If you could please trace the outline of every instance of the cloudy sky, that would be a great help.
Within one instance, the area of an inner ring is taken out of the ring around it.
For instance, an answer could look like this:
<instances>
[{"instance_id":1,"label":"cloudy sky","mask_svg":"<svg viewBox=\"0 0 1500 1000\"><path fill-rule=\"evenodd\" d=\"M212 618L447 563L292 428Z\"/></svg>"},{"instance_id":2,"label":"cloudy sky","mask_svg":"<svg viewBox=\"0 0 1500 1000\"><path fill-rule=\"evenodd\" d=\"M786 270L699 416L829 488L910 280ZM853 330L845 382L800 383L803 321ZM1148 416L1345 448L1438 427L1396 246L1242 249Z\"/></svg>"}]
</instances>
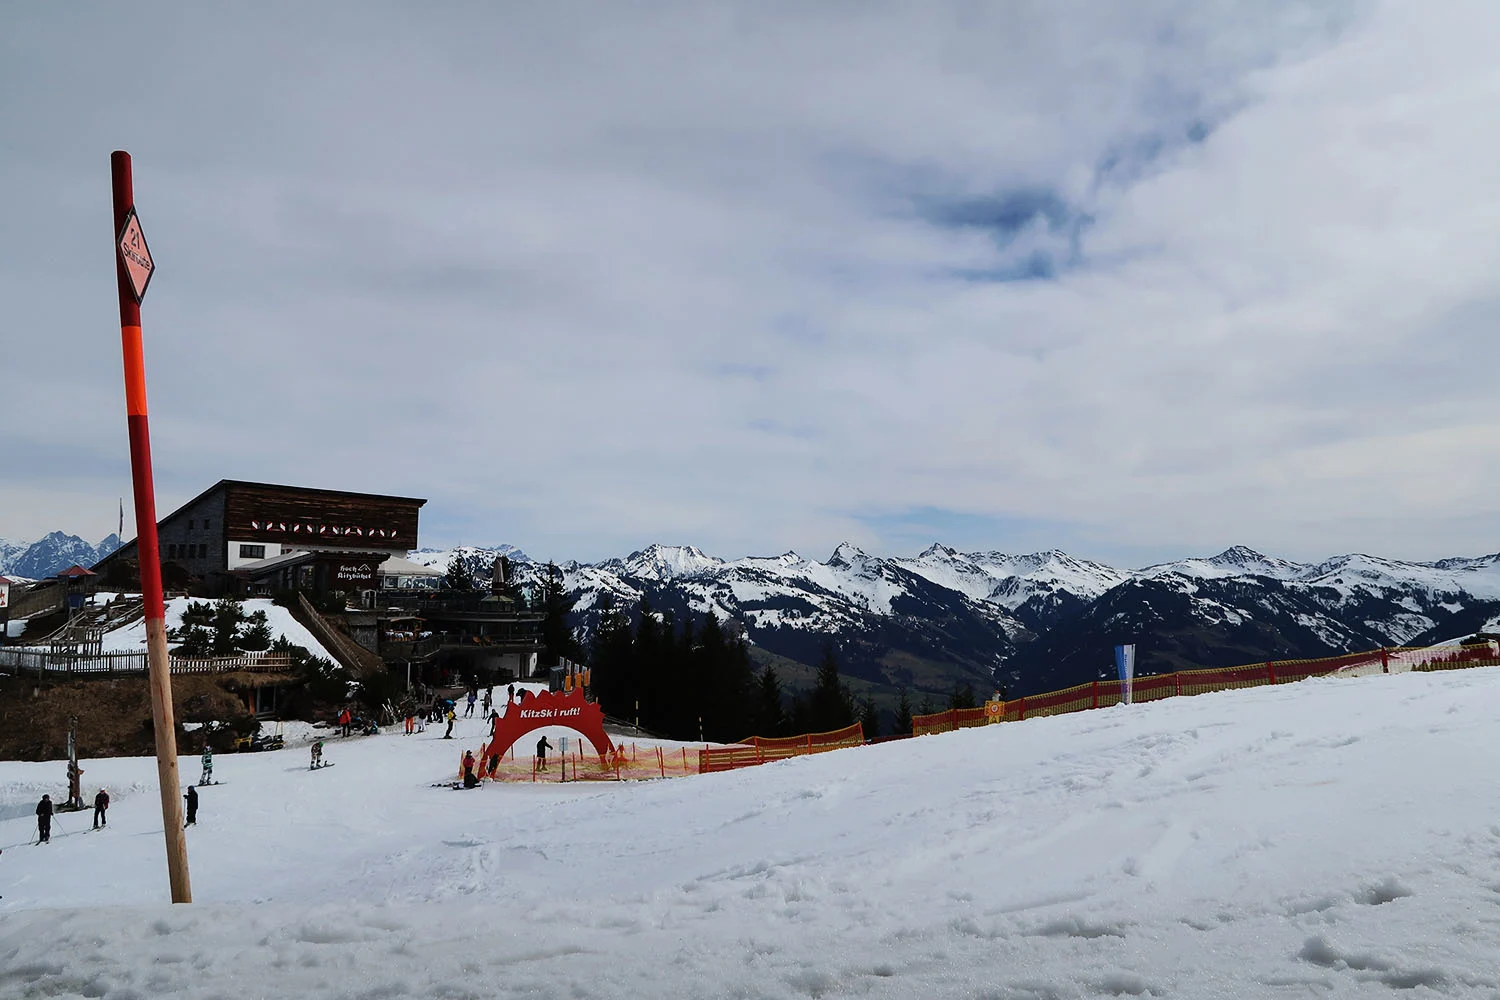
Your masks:
<instances>
[{"instance_id":1,"label":"cloudy sky","mask_svg":"<svg viewBox=\"0 0 1500 1000\"><path fill-rule=\"evenodd\" d=\"M1294 559L1354 550L1424 559L1500 550L1500 118L1500 8L1490 1L1289 3L1278 0L691 3L32 4L10 10L0 37L0 402L0 537L32 538L54 528L103 537L129 484L110 229L109 151L133 153L138 209L159 267L143 310L159 505L167 510L223 477L424 496L423 544L511 542L540 557L602 559L661 540L731 556L796 550L822 558L844 538L882 555L911 553L931 542L1013 551L1052 547L1128 565L1243 543Z\"/></svg>"}]
</instances>

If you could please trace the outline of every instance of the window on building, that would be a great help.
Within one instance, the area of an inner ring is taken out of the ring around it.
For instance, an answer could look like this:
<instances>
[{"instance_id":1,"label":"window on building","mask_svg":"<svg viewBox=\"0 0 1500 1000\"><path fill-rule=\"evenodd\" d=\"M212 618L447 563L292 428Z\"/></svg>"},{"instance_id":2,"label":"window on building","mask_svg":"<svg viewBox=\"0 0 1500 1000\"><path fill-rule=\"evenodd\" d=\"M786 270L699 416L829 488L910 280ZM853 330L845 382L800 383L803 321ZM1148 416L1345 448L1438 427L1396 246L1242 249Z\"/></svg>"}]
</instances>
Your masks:
<instances>
[{"instance_id":1,"label":"window on building","mask_svg":"<svg viewBox=\"0 0 1500 1000\"><path fill-rule=\"evenodd\" d=\"M211 519L205 518L203 522L203 527L208 530L211 526Z\"/></svg>"},{"instance_id":2,"label":"window on building","mask_svg":"<svg viewBox=\"0 0 1500 1000\"><path fill-rule=\"evenodd\" d=\"M200 543L198 546L197 556L199 559L203 559L207 557L207 543Z\"/></svg>"},{"instance_id":3,"label":"window on building","mask_svg":"<svg viewBox=\"0 0 1500 1000\"><path fill-rule=\"evenodd\" d=\"M188 522L188 529L191 530L195 527L195 519L190 518Z\"/></svg>"},{"instance_id":4,"label":"window on building","mask_svg":"<svg viewBox=\"0 0 1500 1000\"><path fill-rule=\"evenodd\" d=\"M243 559L252 559L257 560L265 558L266 547L263 545L255 545L243 544L239 546L239 557Z\"/></svg>"},{"instance_id":5,"label":"window on building","mask_svg":"<svg viewBox=\"0 0 1500 1000\"><path fill-rule=\"evenodd\" d=\"M175 560L177 557L177 544L168 544L168 558Z\"/></svg>"}]
</instances>

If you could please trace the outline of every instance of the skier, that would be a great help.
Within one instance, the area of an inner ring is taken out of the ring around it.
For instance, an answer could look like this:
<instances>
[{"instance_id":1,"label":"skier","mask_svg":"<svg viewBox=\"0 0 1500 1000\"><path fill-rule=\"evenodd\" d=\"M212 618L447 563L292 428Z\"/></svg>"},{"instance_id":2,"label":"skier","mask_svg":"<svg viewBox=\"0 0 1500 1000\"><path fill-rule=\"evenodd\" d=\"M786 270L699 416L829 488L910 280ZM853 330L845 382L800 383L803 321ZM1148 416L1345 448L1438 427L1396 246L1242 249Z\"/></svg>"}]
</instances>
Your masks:
<instances>
[{"instance_id":1,"label":"skier","mask_svg":"<svg viewBox=\"0 0 1500 1000\"><path fill-rule=\"evenodd\" d=\"M311 769L316 769L322 766L322 761L323 741L319 739L314 741L311 747Z\"/></svg>"},{"instance_id":2,"label":"skier","mask_svg":"<svg viewBox=\"0 0 1500 1000\"><path fill-rule=\"evenodd\" d=\"M492 710L493 702L491 694L488 689L483 697L481 704L484 716L487 719L491 717L493 713Z\"/></svg>"},{"instance_id":3,"label":"skier","mask_svg":"<svg viewBox=\"0 0 1500 1000\"><path fill-rule=\"evenodd\" d=\"M405 735L412 735L415 731L416 717L416 710L413 702L407 701L403 706L405 725Z\"/></svg>"},{"instance_id":4,"label":"skier","mask_svg":"<svg viewBox=\"0 0 1500 1000\"><path fill-rule=\"evenodd\" d=\"M189 785L185 796L187 808L185 826L196 825L196 816L198 805L198 795L196 789L193 785Z\"/></svg>"},{"instance_id":5,"label":"skier","mask_svg":"<svg viewBox=\"0 0 1500 1000\"><path fill-rule=\"evenodd\" d=\"M201 759L202 772L199 783L201 785L214 783L213 774L213 752L211 747L205 743Z\"/></svg>"},{"instance_id":6,"label":"skier","mask_svg":"<svg viewBox=\"0 0 1500 1000\"><path fill-rule=\"evenodd\" d=\"M472 751L467 751L463 759L463 784L464 788L472 788L478 785L479 781L474 772L475 762L475 758Z\"/></svg>"},{"instance_id":7,"label":"skier","mask_svg":"<svg viewBox=\"0 0 1500 1000\"><path fill-rule=\"evenodd\" d=\"M540 769L547 769L546 758L546 751L552 747L544 735L538 742L536 750L536 755L538 759Z\"/></svg>"},{"instance_id":8,"label":"skier","mask_svg":"<svg viewBox=\"0 0 1500 1000\"><path fill-rule=\"evenodd\" d=\"M515 699L515 686L513 683L508 686L508 702L514 703Z\"/></svg>"},{"instance_id":9,"label":"skier","mask_svg":"<svg viewBox=\"0 0 1500 1000\"><path fill-rule=\"evenodd\" d=\"M337 719L338 724L342 727L342 736L347 737L351 735L352 713L349 708L345 707L340 714Z\"/></svg>"},{"instance_id":10,"label":"skier","mask_svg":"<svg viewBox=\"0 0 1500 1000\"><path fill-rule=\"evenodd\" d=\"M465 718L473 717L476 701L476 695L474 691L470 690L467 696Z\"/></svg>"},{"instance_id":11,"label":"skier","mask_svg":"<svg viewBox=\"0 0 1500 1000\"><path fill-rule=\"evenodd\" d=\"M50 843L51 822L54 810L49 794L44 794L35 809L38 820L38 843Z\"/></svg>"},{"instance_id":12,"label":"skier","mask_svg":"<svg viewBox=\"0 0 1500 1000\"><path fill-rule=\"evenodd\" d=\"M98 829L102 826L107 826L107 811L110 801L107 791L101 788L96 795L94 801L94 811L93 828Z\"/></svg>"},{"instance_id":13,"label":"skier","mask_svg":"<svg viewBox=\"0 0 1500 1000\"><path fill-rule=\"evenodd\" d=\"M446 719L447 723L447 729L443 739L452 739L452 732L454 724L456 720L456 713L451 706L447 711Z\"/></svg>"}]
</instances>

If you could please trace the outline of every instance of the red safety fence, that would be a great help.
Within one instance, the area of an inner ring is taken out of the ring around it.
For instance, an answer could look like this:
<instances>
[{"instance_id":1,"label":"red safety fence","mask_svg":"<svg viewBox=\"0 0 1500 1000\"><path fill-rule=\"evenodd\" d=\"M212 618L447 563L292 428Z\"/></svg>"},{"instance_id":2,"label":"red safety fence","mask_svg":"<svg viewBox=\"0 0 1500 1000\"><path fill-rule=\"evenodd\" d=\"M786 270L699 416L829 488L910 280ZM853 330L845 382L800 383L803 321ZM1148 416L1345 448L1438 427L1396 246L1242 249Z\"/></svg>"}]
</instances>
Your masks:
<instances>
[{"instance_id":1,"label":"red safety fence","mask_svg":"<svg viewBox=\"0 0 1500 1000\"><path fill-rule=\"evenodd\" d=\"M836 749L863 745L864 739L861 723L835 731L780 738L749 737L737 744L724 747L706 748L698 752L700 774L759 765L778 760Z\"/></svg>"},{"instance_id":2,"label":"red safety fence","mask_svg":"<svg viewBox=\"0 0 1500 1000\"><path fill-rule=\"evenodd\" d=\"M1447 670L1500 665L1500 644L1489 642L1456 646L1385 648L1324 658L1272 661L1232 667L1186 670L1173 673L1136 677L1131 684L1131 702L1139 703L1174 697L1293 682L1319 676ZM981 708L955 709L913 717L913 735L926 735L1002 721L1014 721L1114 706L1123 700L1123 681L1099 680L1044 694L1026 696L1003 702L993 701Z\"/></svg>"}]
</instances>

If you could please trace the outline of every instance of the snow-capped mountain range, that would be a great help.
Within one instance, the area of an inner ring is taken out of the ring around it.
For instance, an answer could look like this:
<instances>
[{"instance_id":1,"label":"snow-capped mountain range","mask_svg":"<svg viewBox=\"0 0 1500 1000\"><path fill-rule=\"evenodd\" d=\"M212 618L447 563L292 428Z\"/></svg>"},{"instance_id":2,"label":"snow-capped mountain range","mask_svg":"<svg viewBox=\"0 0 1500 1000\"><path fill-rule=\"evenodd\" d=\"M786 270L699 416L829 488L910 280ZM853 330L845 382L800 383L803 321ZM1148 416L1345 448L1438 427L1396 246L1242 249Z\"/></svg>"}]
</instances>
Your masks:
<instances>
[{"instance_id":1,"label":"snow-capped mountain range","mask_svg":"<svg viewBox=\"0 0 1500 1000\"><path fill-rule=\"evenodd\" d=\"M654 545L623 558L558 564L575 604L576 623L587 632L606 606L634 610L644 598L658 612L701 615L711 611L743 628L760 654L811 665L825 639L836 643L849 674L888 691L898 685L938 694L966 681L980 691L1001 683L1012 693L1028 693L1079 683L1110 669L1113 644L1136 641L1142 672L1324 655L1379 646L1439 641L1483 629L1500 614L1500 555L1422 563L1351 554L1304 565L1236 546L1216 555L1126 570L1052 551L1031 554L967 553L938 544L911 558L874 558L846 542L822 562L795 554L725 560L690 546ZM522 582L537 582L544 568L514 547L418 551L413 560L444 567L457 555L483 574L496 554L509 555Z\"/></svg>"},{"instance_id":2,"label":"snow-capped mountain range","mask_svg":"<svg viewBox=\"0 0 1500 1000\"><path fill-rule=\"evenodd\" d=\"M55 531L34 542L9 541L0 537L0 574L12 579L44 579L76 565L90 567L120 547L121 541L113 532L96 546L77 536Z\"/></svg>"}]
</instances>

